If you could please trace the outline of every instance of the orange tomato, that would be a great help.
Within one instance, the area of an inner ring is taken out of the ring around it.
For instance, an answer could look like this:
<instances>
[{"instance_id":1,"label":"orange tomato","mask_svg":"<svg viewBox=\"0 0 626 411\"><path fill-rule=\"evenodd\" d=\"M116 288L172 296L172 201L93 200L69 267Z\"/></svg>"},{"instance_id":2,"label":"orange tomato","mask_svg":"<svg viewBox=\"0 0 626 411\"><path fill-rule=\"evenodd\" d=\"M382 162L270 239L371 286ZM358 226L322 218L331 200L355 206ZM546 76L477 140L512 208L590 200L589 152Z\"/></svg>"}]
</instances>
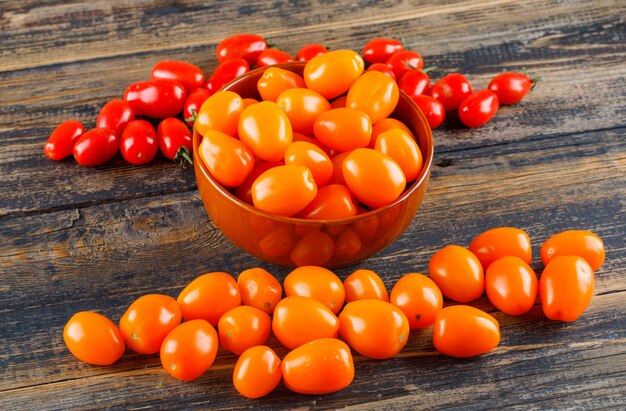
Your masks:
<instances>
[{"instance_id":1,"label":"orange tomato","mask_svg":"<svg viewBox=\"0 0 626 411\"><path fill-rule=\"evenodd\" d=\"M332 109L339 108L344 108L346 107L347 97L346 95L341 95L343 96L338 97L331 102L331 107Z\"/></svg>"},{"instance_id":2,"label":"orange tomato","mask_svg":"<svg viewBox=\"0 0 626 411\"><path fill-rule=\"evenodd\" d=\"M354 83L350 88L347 95L346 107L358 109L366 113L370 118L373 124L384 118L388 117L395 109L399 99L399 90L396 81L388 76L378 71L369 71L362 74Z\"/></svg>"},{"instance_id":3,"label":"orange tomato","mask_svg":"<svg viewBox=\"0 0 626 411\"><path fill-rule=\"evenodd\" d=\"M82 311L73 315L64 327L63 336L65 344L73 355L80 360L90 364L99 365L110 365L117 361L122 355L125 349L124 339L117 326L111 321L103 315L93 312Z\"/></svg>"},{"instance_id":4,"label":"orange tomato","mask_svg":"<svg viewBox=\"0 0 626 411\"><path fill-rule=\"evenodd\" d=\"M436 252L431 258L429 264L429 275L445 296L455 301L465 303L476 299L481 296L484 290L484 273L481 264L477 257L467 249L456 245L449 245Z\"/></svg>"},{"instance_id":5,"label":"orange tomato","mask_svg":"<svg viewBox=\"0 0 626 411\"><path fill-rule=\"evenodd\" d=\"M344 285L346 292L346 302L369 299L376 299L389 302L389 294L381 278L373 271L364 269L360 269L355 271L344 280Z\"/></svg>"},{"instance_id":6,"label":"orange tomato","mask_svg":"<svg viewBox=\"0 0 626 411\"><path fill-rule=\"evenodd\" d=\"M253 399L263 397L275 389L281 380L282 374L281 362L279 358L271 348L262 345L249 348L241 354L236 363L233 374L233 383L235 388L239 393L247 398Z\"/></svg>"},{"instance_id":7,"label":"orange tomato","mask_svg":"<svg viewBox=\"0 0 626 411\"><path fill-rule=\"evenodd\" d=\"M384 118L373 124L372 129L372 136L368 148L374 149L379 135L384 132L394 129L400 129L408 133L415 141L415 139L411 131L405 124L398 120L393 118Z\"/></svg>"},{"instance_id":8,"label":"orange tomato","mask_svg":"<svg viewBox=\"0 0 626 411\"><path fill-rule=\"evenodd\" d=\"M330 156L330 149L322 144L320 141L312 137L310 137L300 133L294 132L293 135L293 142L300 141L307 142L315 145L318 147L328 155Z\"/></svg>"},{"instance_id":9,"label":"orange tomato","mask_svg":"<svg viewBox=\"0 0 626 411\"><path fill-rule=\"evenodd\" d=\"M340 153L330 158L333 165L333 173L328 183L329 184L339 184L346 185L345 178L344 180L342 168L343 168L343 163L345 159L352 151Z\"/></svg>"},{"instance_id":10,"label":"orange tomato","mask_svg":"<svg viewBox=\"0 0 626 411\"><path fill-rule=\"evenodd\" d=\"M333 272L323 267L315 266L302 266L295 269L284 278L284 288L286 296L294 296L311 297L321 302L331 310L335 315L339 312L343 306L345 299L345 290L342 282Z\"/></svg>"},{"instance_id":11,"label":"orange tomato","mask_svg":"<svg viewBox=\"0 0 626 411\"><path fill-rule=\"evenodd\" d=\"M358 300L346 304L339 317L339 334L353 349L366 357L378 359L384 359L393 357L406 345L409 335L409 323L404 313L397 307L387 302L379 300Z\"/></svg>"},{"instance_id":12,"label":"orange tomato","mask_svg":"<svg viewBox=\"0 0 626 411\"><path fill-rule=\"evenodd\" d=\"M357 214L356 207L351 192L346 186L339 184L332 184L319 188L316 196L298 215L299 218L319 220L329 220L346 218L354 216Z\"/></svg>"},{"instance_id":13,"label":"orange tomato","mask_svg":"<svg viewBox=\"0 0 626 411\"><path fill-rule=\"evenodd\" d=\"M160 350L160 357L163 368L172 376L177 379L185 381L190 381L202 375L214 363L218 348L218 336L213 326L209 322L200 319L183 322L175 328L165 337Z\"/></svg>"},{"instance_id":14,"label":"orange tomato","mask_svg":"<svg viewBox=\"0 0 626 411\"><path fill-rule=\"evenodd\" d=\"M284 228L278 228L265 235L259 242L259 248L264 254L271 257L275 257L289 255L294 247L295 240L291 231Z\"/></svg>"},{"instance_id":15,"label":"orange tomato","mask_svg":"<svg viewBox=\"0 0 626 411\"><path fill-rule=\"evenodd\" d=\"M242 300L244 305L253 307L263 311L269 314L273 314L276 304L282 299L282 286L275 277L266 270L261 268L251 268L240 273L237 282Z\"/></svg>"},{"instance_id":16,"label":"orange tomato","mask_svg":"<svg viewBox=\"0 0 626 411\"><path fill-rule=\"evenodd\" d=\"M368 146L371 136L371 122L368 116L360 110L351 108L338 108L326 111L319 115L315 121L313 127L315 137L324 145L332 149L340 151L347 151Z\"/></svg>"},{"instance_id":17,"label":"orange tomato","mask_svg":"<svg viewBox=\"0 0 626 411\"><path fill-rule=\"evenodd\" d=\"M348 227L339 235L335 242L334 252L334 256L341 259L345 259L350 258L354 256L361 250L362 244L361 240L354 230L352 228Z\"/></svg>"},{"instance_id":18,"label":"orange tomato","mask_svg":"<svg viewBox=\"0 0 626 411\"><path fill-rule=\"evenodd\" d=\"M305 134L312 134L313 130L313 125L317 117L322 113L331 109L330 103L321 95L313 90L302 88L294 88L283 91L275 101L287 115L292 125L294 131Z\"/></svg>"},{"instance_id":19,"label":"orange tomato","mask_svg":"<svg viewBox=\"0 0 626 411\"><path fill-rule=\"evenodd\" d=\"M280 94L286 90L306 87L304 80L300 75L290 71L275 67L270 67L263 72L263 74L257 83L257 88L262 99L268 101L276 101Z\"/></svg>"},{"instance_id":20,"label":"orange tomato","mask_svg":"<svg viewBox=\"0 0 626 411\"><path fill-rule=\"evenodd\" d=\"M580 230L570 230L556 234L545 241L541 248L540 252L542 261L546 266L554 257L565 255L574 255L582 257L590 264L591 268L595 271L604 263L605 257L605 250L603 242L600 237L590 231Z\"/></svg>"},{"instance_id":21,"label":"orange tomato","mask_svg":"<svg viewBox=\"0 0 626 411\"><path fill-rule=\"evenodd\" d=\"M272 318L272 331L275 337L287 348L293 349L315 339L322 338L333 338L337 336L339 328L339 322L337 318L329 308L319 301L309 297L295 296L290 296L281 300L277 305Z\"/></svg>"},{"instance_id":22,"label":"orange tomato","mask_svg":"<svg viewBox=\"0 0 626 411\"><path fill-rule=\"evenodd\" d=\"M390 303L397 307L406 315L411 329L428 327L433 323L438 312L442 309L443 303L443 297L441 292L437 286L430 278L418 273L410 273L401 277L396 283L392 289L390 297Z\"/></svg>"},{"instance_id":23,"label":"orange tomato","mask_svg":"<svg viewBox=\"0 0 626 411\"><path fill-rule=\"evenodd\" d=\"M205 165L213 177L222 184L229 187L234 187L243 183L254 168L255 162L254 156L247 146L239 140L219 131L209 130L205 134L199 148L199 155Z\"/></svg>"},{"instance_id":24,"label":"orange tomato","mask_svg":"<svg viewBox=\"0 0 626 411\"><path fill-rule=\"evenodd\" d=\"M357 53L351 50L336 50L315 57L308 61L304 69L304 78L307 88L314 90L323 96L327 99L331 99L340 95L347 91L363 72L364 68L364 62L361 56Z\"/></svg>"},{"instance_id":25,"label":"orange tomato","mask_svg":"<svg viewBox=\"0 0 626 411\"><path fill-rule=\"evenodd\" d=\"M587 308L593 295L595 287L595 278L593 270L589 263L581 256L555 256L547 265L542 273L539 284L541 301L544 314L550 319L571 322L577 319Z\"/></svg>"},{"instance_id":26,"label":"orange tomato","mask_svg":"<svg viewBox=\"0 0 626 411\"><path fill-rule=\"evenodd\" d=\"M423 163L422 155L419 147L411 135L400 129L392 129L382 133L378 137L375 145L375 149L391 157L399 166L402 170L407 181L413 181L418 177L422 169Z\"/></svg>"},{"instance_id":27,"label":"orange tomato","mask_svg":"<svg viewBox=\"0 0 626 411\"><path fill-rule=\"evenodd\" d=\"M290 257L296 266L317 265L322 265L329 261L334 252L334 243L332 238L326 233L318 231L314 231L301 238L295 245L291 251Z\"/></svg>"},{"instance_id":28,"label":"orange tomato","mask_svg":"<svg viewBox=\"0 0 626 411\"><path fill-rule=\"evenodd\" d=\"M498 346L500 339L500 333L498 321L490 315L474 307L463 305L455 305L441 309L435 319L433 330L433 343L436 349L443 354L455 357L471 357L486 353Z\"/></svg>"},{"instance_id":29,"label":"orange tomato","mask_svg":"<svg viewBox=\"0 0 626 411\"><path fill-rule=\"evenodd\" d=\"M249 106L253 104L255 104L259 102L257 99L251 98L243 98L243 107L244 109Z\"/></svg>"},{"instance_id":30,"label":"orange tomato","mask_svg":"<svg viewBox=\"0 0 626 411\"><path fill-rule=\"evenodd\" d=\"M290 144L285 153L284 162L288 165L297 165L307 167L311 172L314 180L318 188L327 184L333 173L333 164L327 154L320 148L314 144L302 141L297 141Z\"/></svg>"},{"instance_id":31,"label":"orange tomato","mask_svg":"<svg viewBox=\"0 0 626 411\"><path fill-rule=\"evenodd\" d=\"M509 227L498 227L483 232L473 239L468 248L480 261L484 270L494 261L506 256L515 256L519 258L527 264L530 264L532 257L532 252L530 238L526 232L517 228Z\"/></svg>"},{"instance_id":32,"label":"orange tomato","mask_svg":"<svg viewBox=\"0 0 626 411\"><path fill-rule=\"evenodd\" d=\"M219 320L222 315L234 307L241 305L241 298L237 284L232 276L223 272L211 272L198 277L191 282L182 290L177 299L179 305L181 309L183 317L186 321L197 319L203 319L209 322L212 326L217 326Z\"/></svg>"},{"instance_id":33,"label":"orange tomato","mask_svg":"<svg viewBox=\"0 0 626 411\"><path fill-rule=\"evenodd\" d=\"M251 347L264 344L270 335L271 322L270 317L267 313L256 308L248 306L238 306L224 313L218 323L218 330L220 346L238 355Z\"/></svg>"},{"instance_id":34,"label":"orange tomato","mask_svg":"<svg viewBox=\"0 0 626 411\"><path fill-rule=\"evenodd\" d=\"M288 353L284 358L282 364L282 376L286 387L292 391L303 394L325 394L338 391L348 386L354 378L354 364L350 349L344 342L333 338L322 338L307 343Z\"/></svg>"},{"instance_id":35,"label":"orange tomato","mask_svg":"<svg viewBox=\"0 0 626 411\"><path fill-rule=\"evenodd\" d=\"M516 256L506 256L492 262L486 270L485 279L485 288L488 298L495 307L504 312L511 315L519 315L528 312L533 306L537 296L538 282L536 274L528 264Z\"/></svg>"},{"instance_id":36,"label":"orange tomato","mask_svg":"<svg viewBox=\"0 0 626 411\"><path fill-rule=\"evenodd\" d=\"M249 204L253 204L251 189L254 182L262 173L270 169L285 164L282 162L277 162L255 161L254 168L250 172L244 181L236 187L235 194L239 199Z\"/></svg>"},{"instance_id":37,"label":"orange tomato","mask_svg":"<svg viewBox=\"0 0 626 411\"><path fill-rule=\"evenodd\" d=\"M317 186L309 169L303 166L292 165L276 166L268 170L261 174L253 184L251 190L254 207L273 214L284 216L293 216L302 210L314 199L317 194Z\"/></svg>"},{"instance_id":38,"label":"orange tomato","mask_svg":"<svg viewBox=\"0 0 626 411\"><path fill-rule=\"evenodd\" d=\"M287 116L280 108L277 104L271 101L264 101L245 108L239 117L238 130L239 137L243 143L247 145L254 154L254 155L263 160L273 162L283 160L286 149L292 143L293 133L291 125Z\"/></svg>"},{"instance_id":39,"label":"orange tomato","mask_svg":"<svg viewBox=\"0 0 626 411\"><path fill-rule=\"evenodd\" d=\"M170 331L180 324L181 320L181 311L175 299L167 295L153 294L148 294L139 298L132 303L120 320L119 327L127 346L134 351L141 354L153 354L159 352L163 340Z\"/></svg>"},{"instance_id":40,"label":"orange tomato","mask_svg":"<svg viewBox=\"0 0 626 411\"><path fill-rule=\"evenodd\" d=\"M406 185L406 180L403 171L392 158L378 151L370 149L364 148L352 151L345 159L343 163L342 172L347 185L355 196L362 202L367 205L374 208L378 208L389 204L398 198L403 191Z\"/></svg>"},{"instance_id":41,"label":"orange tomato","mask_svg":"<svg viewBox=\"0 0 626 411\"><path fill-rule=\"evenodd\" d=\"M208 130L212 130L219 131L231 136L236 135L239 118L244 106L242 98L236 93L229 91L218 91L207 99L202 105L197 115L194 126L199 134L204 136Z\"/></svg>"}]
</instances>

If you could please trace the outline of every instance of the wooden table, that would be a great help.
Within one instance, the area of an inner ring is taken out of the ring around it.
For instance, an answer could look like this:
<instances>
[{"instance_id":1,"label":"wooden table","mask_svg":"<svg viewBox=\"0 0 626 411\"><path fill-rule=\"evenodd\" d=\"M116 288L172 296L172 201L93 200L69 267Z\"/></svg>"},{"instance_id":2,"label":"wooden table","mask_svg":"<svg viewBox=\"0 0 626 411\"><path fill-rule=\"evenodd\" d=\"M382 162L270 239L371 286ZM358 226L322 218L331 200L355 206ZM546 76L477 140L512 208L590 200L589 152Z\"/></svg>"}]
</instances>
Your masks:
<instances>
[{"instance_id":1,"label":"wooden table","mask_svg":"<svg viewBox=\"0 0 626 411\"><path fill-rule=\"evenodd\" d=\"M389 1L233 1L229 2L145 1L70 2L29 0L0 2L0 389L0 409L54 409L118 407L201 408L378 408L382 409L461 408L626 408L626 263L624 203L626 196L626 49L625 2L616 0L574 1L499 0ZM211 71L216 65L215 46L223 37L243 31L257 32L292 54L307 42L321 42L334 49L360 49L373 36L402 37L408 47L424 54L427 66L438 65L434 78L456 70L466 73L476 89L485 87L494 73L524 68L544 79L522 103L502 108L490 124L470 131L451 120L435 131L436 151L430 186L421 210L411 226L391 247L359 265L336 270L343 279L356 268L373 269L382 275L388 288L405 272L426 272L430 255L451 242L466 246L475 235L495 226L514 226L526 230L533 240L533 267L540 273L539 247L546 238L565 229L590 229L601 236L607 247L607 260L596 276L596 293L587 311L573 324L545 320L538 303L527 315L512 317L495 310L483 296L475 305L492 313L501 324L502 340L497 350L478 358L460 360L439 355L432 346L430 329L412 332L407 347L395 358L380 362L355 355L357 372L353 384L341 392L322 396L295 395L281 385L269 396L252 402L237 394L230 381L236 356L221 350L213 367L195 382L179 383L162 370L158 357L128 353L112 367L95 367L80 362L70 355L62 340L63 325L78 310L95 310L117 321L129 304L142 294L159 292L175 296L193 278L208 271L226 271L236 275L248 267L263 266L282 279L290 270L263 263L235 248L212 224L200 203L192 168L183 169L161 157L146 167L127 165L119 155L112 163L96 168L80 167L75 161L51 162L41 152L48 134L63 120L75 118L92 127L99 108L110 99L119 98L128 83L148 78L151 66L161 59L184 59Z\"/></svg>"}]
</instances>

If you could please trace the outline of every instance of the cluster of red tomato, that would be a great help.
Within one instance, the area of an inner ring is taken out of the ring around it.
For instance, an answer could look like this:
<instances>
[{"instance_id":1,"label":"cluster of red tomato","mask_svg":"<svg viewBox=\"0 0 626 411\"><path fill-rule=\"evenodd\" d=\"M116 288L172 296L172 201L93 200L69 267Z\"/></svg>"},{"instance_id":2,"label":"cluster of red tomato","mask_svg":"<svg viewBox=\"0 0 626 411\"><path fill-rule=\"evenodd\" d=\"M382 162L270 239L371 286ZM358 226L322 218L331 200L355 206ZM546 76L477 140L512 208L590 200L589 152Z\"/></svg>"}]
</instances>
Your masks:
<instances>
[{"instance_id":1,"label":"cluster of red tomato","mask_svg":"<svg viewBox=\"0 0 626 411\"><path fill-rule=\"evenodd\" d=\"M159 353L164 370L179 380L196 379L212 366L219 346L239 356L232 375L235 388L247 398L258 398L271 392L282 380L289 389L297 393L324 394L346 388L354 379L354 365L350 348L367 358L384 359L395 356L407 344L410 329L433 326L433 345L443 354L458 357L476 356L490 351L500 343L500 331L498 321L485 312L467 305L453 305L443 308L443 296L460 303L468 303L485 293L495 307L508 314L518 315L529 311L534 304L538 289L544 314L553 320L574 321L587 308L594 291L594 273L604 262L605 251L601 239L589 231L565 231L550 238L541 246L541 259L546 266L539 281L529 264L531 260L530 238L523 230L502 226L482 233L470 243L469 249L454 245L446 246L433 255L429 263L429 277L415 272L401 276L389 293L380 277L371 270L356 270L342 282L332 271L316 266L304 266L294 269L281 284L266 269L254 268L242 272L236 280L225 272L207 273L195 279L184 288L176 300L166 295L148 294L134 301L120 320L119 327L101 314L80 311L70 319L64 328L64 339L70 351L79 359L92 364L110 365L122 356L126 346L141 354ZM281 360L266 343L271 333L291 351Z\"/></svg>"}]
</instances>

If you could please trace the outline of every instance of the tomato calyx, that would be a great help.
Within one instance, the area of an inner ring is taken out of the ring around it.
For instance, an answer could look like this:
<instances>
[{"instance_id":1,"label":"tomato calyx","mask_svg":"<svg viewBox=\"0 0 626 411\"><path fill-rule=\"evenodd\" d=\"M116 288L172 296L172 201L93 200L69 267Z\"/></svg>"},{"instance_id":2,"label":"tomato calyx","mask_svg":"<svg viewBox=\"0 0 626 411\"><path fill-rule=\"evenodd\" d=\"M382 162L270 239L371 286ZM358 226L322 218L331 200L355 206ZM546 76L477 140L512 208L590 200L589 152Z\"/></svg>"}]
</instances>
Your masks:
<instances>
[{"instance_id":1,"label":"tomato calyx","mask_svg":"<svg viewBox=\"0 0 626 411\"><path fill-rule=\"evenodd\" d=\"M185 117L184 120L186 122L190 122L195 123L195 119L196 120L198 114L196 110L192 109L191 112L191 117Z\"/></svg>"},{"instance_id":2,"label":"tomato calyx","mask_svg":"<svg viewBox=\"0 0 626 411\"><path fill-rule=\"evenodd\" d=\"M438 69L438 67L436 66L432 66L430 67L424 68L419 71L421 71L426 74L427 74L433 71Z\"/></svg>"},{"instance_id":3,"label":"tomato calyx","mask_svg":"<svg viewBox=\"0 0 626 411\"><path fill-rule=\"evenodd\" d=\"M179 162L179 163L184 169L188 165L193 166L193 159L188 149L183 144L178 150L176 154L173 159L174 161Z\"/></svg>"}]
</instances>

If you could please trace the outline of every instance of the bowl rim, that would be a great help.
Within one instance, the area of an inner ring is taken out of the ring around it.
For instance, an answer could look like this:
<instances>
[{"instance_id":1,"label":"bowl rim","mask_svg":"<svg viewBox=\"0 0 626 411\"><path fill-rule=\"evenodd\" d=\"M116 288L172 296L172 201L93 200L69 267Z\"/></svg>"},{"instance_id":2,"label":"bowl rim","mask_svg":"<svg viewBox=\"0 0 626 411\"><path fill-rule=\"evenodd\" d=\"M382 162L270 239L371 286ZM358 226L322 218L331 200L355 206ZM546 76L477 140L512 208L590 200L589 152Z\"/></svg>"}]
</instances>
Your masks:
<instances>
[{"instance_id":1,"label":"bowl rim","mask_svg":"<svg viewBox=\"0 0 626 411\"><path fill-rule=\"evenodd\" d=\"M419 121L423 123L428 131L427 138L429 145L429 150L424 152L422 169L417 179L394 201L382 207L346 218L318 220L281 216L261 210L239 199L221 184L214 179L199 156L198 151L202 137L197 131L194 123L192 140L193 150L194 169L199 170L214 188L231 202L247 211L284 223L315 226L348 224L384 213L386 211L399 205L406 200L424 184L426 184L432 167L434 152L434 142L432 130L424 114L414 101L404 91L399 90L400 98L405 98L414 109L418 116ZM231 91L231 87L248 77L273 67L284 69L305 66L306 62L298 61L256 68L223 86L219 91Z\"/></svg>"}]
</instances>

